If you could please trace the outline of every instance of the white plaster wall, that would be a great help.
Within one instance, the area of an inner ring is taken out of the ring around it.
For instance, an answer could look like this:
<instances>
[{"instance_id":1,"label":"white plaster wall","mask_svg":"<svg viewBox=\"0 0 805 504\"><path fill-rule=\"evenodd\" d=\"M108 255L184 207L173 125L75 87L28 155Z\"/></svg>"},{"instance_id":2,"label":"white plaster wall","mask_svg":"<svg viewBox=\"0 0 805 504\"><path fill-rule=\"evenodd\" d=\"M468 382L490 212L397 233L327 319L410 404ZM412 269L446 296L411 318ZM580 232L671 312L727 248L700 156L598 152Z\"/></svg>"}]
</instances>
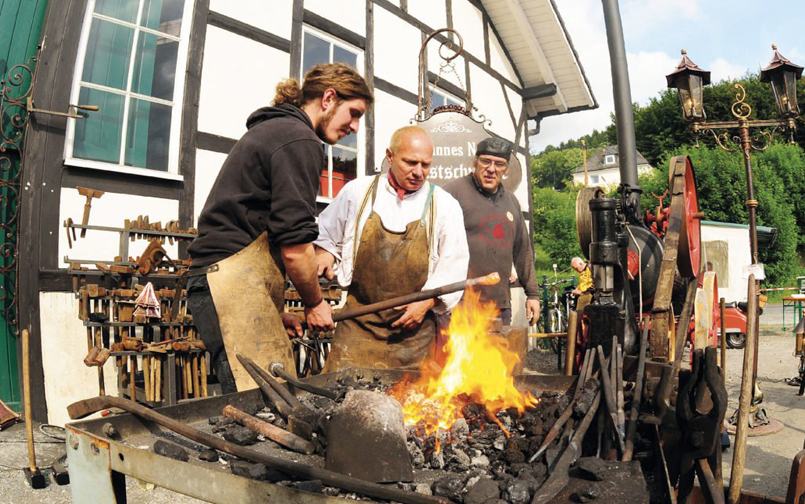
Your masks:
<instances>
[{"instance_id":1,"label":"white plaster wall","mask_svg":"<svg viewBox=\"0 0 805 504\"><path fill-rule=\"evenodd\" d=\"M434 30L447 27L446 10L446 5L444 0L408 0L408 13L424 23Z\"/></svg>"},{"instance_id":2,"label":"white plaster wall","mask_svg":"<svg viewBox=\"0 0 805 504\"><path fill-rule=\"evenodd\" d=\"M505 138L513 141L515 137L515 128L512 122L501 85L498 81L477 66L470 64L470 72L472 83L472 92L474 105L478 108L478 113L483 115L492 122L488 129Z\"/></svg>"},{"instance_id":3,"label":"white plaster wall","mask_svg":"<svg viewBox=\"0 0 805 504\"><path fill-rule=\"evenodd\" d=\"M136 220L138 215L147 215L151 223L161 221L163 226L169 221L178 219L179 204L177 200L129 195L108 192L99 199L93 199L89 221L90 225L110 226L122 228L125 219ZM111 232L88 230L85 238L80 238L80 231L76 229L77 241L73 241L73 248L69 249L65 229L61 227L59 235L59 253L58 258L60 267L67 267L62 261L65 256L75 259L112 261L119 253L119 233ZM68 217L80 224L83 214L83 210L86 197L79 195L75 188L62 188L60 200L60 222L64 222ZM138 240L129 243L129 256L137 258L148 245L148 240ZM171 258L178 258L178 247L167 242L163 246Z\"/></svg>"},{"instance_id":4,"label":"white plaster wall","mask_svg":"<svg viewBox=\"0 0 805 504\"><path fill-rule=\"evenodd\" d=\"M519 85L519 82L517 77L497 38L491 28L489 32L490 48L490 66L502 75L507 78L512 82Z\"/></svg>"},{"instance_id":5,"label":"white plaster wall","mask_svg":"<svg viewBox=\"0 0 805 504\"><path fill-rule=\"evenodd\" d=\"M84 366L83 360L88 353L86 328L78 317L78 302L73 293L51 292L40 294L40 319L45 393L48 409L48 423L61 426L70 421L66 408L69 404L82 399L97 396L99 391L97 368ZM110 358L104 366L105 392L110 395L118 395L115 359Z\"/></svg>"},{"instance_id":6,"label":"white plaster wall","mask_svg":"<svg viewBox=\"0 0 805 504\"><path fill-rule=\"evenodd\" d=\"M375 90L375 108L376 112L375 121L375 163L379 167L385 156L385 151L388 146L392 133L401 127L409 125L416 112L416 106L382 91Z\"/></svg>"},{"instance_id":7,"label":"white plaster wall","mask_svg":"<svg viewBox=\"0 0 805 504\"><path fill-rule=\"evenodd\" d=\"M467 0L453 0L452 5L453 23L453 27L462 37L464 44L464 50L468 52L482 61L484 61L483 18L481 12Z\"/></svg>"},{"instance_id":8,"label":"white plaster wall","mask_svg":"<svg viewBox=\"0 0 805 504\"><path fill-rule=\"evenodd\" d=\"M375 47L374 52L375 76L392 83L415 94L417 93L418 59L418 52L421 45L421 33L418 29L382 8L375 6L374 13ZM383 109L375 107L380 112L379 116L385 113Z\"/></svg>"},{"instance_id":9,"label":"white plaster wall","mask_svg":"<svg viewBox=\"0 0 805 504\"><path fill-rule=\"evenodd\" d=\"M590 181L590 185L596 185L610 188L621 183L620 168L616 166L615 167L602 170L598 170L590 172L588 174ZM649 165L646 164L638 166L638 174L642 175L650 173L654 169ZM574 183L584 185L584 173L583 171L579 173L574 173ZM599 177L598 182L593 182L593 175L597 175Z\"/></svg>"},{"instance_id":10,"label":"white plaster wall","mask_svg":"<svg viewBox=\"0 0 805 504\"><path fill-rule=\"evenodd\" d=\"M514 193L520 204L522 212L529 212L529 199L528 188L531 182L530 177L530 171L528 159L523 154L516 154L517 158L523 171L521 182L520 184Z\"/></svg>"},{"instance_id":11,"label":"white plaster wall","mask_svg":"<svg viewBox=\"0 0 805 504\"><path fill-rule=\"evenodd\" d=\"M213 26L208 26L201 82L198 127L200 131L236 139L240 138L246 130L246 118L258 108L269 105L274 96L275 85L282 79L287 78L290 64L289 54Z\"/></svg>"},{"instance_id":12,"label":"white plaster wall","mask_svg":"<svg viewBox=\"0 0 805 504\"><path fill-rule=\"evenodd\" d=\"M366 4L365 0L304 0L304 8L321 16L362 36L365 36L366 30ZM375 7L378 11L383 8Z\"/></svg>"},{"instance_id":13,"label":"white plaster wall","mask_svg":"<svg viewBox=\"0 0 805 504\"><path fill-rule=\"evenodd\" d=\"M726 241L728 245L729 275L729 286L726 288L722 286L722 282L719 278L719 297L724 297L727 302L747 300L747 287L748 275L746 268L751 265L751 258L749 234L748 228L738 228L709 225L702 224L701 229L701 238L702 244L711 241ZM707 261L703 244L703 261Z\"/></svg>"},{"instance_id":14,"label":"white plaster wall","mask_svg":"<svg viewBox=\"0 0 805 504\"><path fill-rule=\"evenodd\" d=\"M195 185L194 196L194 222L198 223L198 218L203 208L212 187L219 173L223 163L227 156L226 154L203 150L196 150L196 157Z\"/></svg>"},{"instance_id":15,"label":"white plaster wall","mask_svg":"<svg viewBox=\"0 0 805 504\"><path fill-rule=\"evenodd\" d=\"M446 66L442 70L442 66L446 63L439 55L439 51L441 44L439 41L434 39L429 42L427 51L428 55L427 60L429 71L437 75L441 75L440 80L445 80L459 87L466 91L466 74L465 59L462 55L454 59ZM446 46L442 50L442 54L447 57L455 53ZM464 100L463 96L459 94L458 99Z\"/></svg>"},{"instance_id":16,"label":"white plaster wall","mask_svg":"<svg viewBox=\"0 0 805 504\"><path fill-rule=\"evenodd\" d=\"M265 31L290 40L291 36L293 0L210 0L210 10L238 20Z\"/></svg>"}]
</instances>

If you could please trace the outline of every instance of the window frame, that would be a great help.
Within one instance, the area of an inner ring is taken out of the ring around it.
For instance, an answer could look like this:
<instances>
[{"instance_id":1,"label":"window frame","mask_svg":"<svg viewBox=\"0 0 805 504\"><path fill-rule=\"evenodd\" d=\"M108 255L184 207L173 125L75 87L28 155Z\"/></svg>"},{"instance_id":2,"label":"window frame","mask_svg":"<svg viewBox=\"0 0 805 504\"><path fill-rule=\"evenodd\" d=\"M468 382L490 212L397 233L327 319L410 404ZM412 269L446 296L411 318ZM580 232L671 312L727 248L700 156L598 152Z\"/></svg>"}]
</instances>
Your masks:
<instances>
[{"instance_id":1,"label":"window frame","mask_svg":"<svg viewBox=\"0 0 805 504\"><path fill-rule=\"evenodd\" d=\"M616 164L617 160L616 155L612 154L606 154L604 158L604 165L612 165Z\"/></svg>"},{"instance_id":2,"label":"window frame","mask_svg":"<svg viewBox=\"0 0 805 504\"><path fill-rule=\"evenodd\" d=\"M190 32L195 4L194 0L183 0L184 5L178 42L173 98L169 101L132 92L130 90L140 33L146 33L175 39L176 37L139 25L145 0L140 0L135 22L131 23L95 13L96 0L89 0L84 15L74 70L70 98L70 104L78 104L81 88L85 87L109 92L105 86L89 83L82 83L82 79L93 18L111 22L134 29L131 58L129 65L127 90L113 90L115 94L126 97L123 114L123 127L121 131L121 155L118 163L86 159L74 157L74 147L76 123L79 119L68 118L65 136L64 165L170 180L181 181L185 179L179 170L179 161L181 146L182 119ZM168 154L168 171L163 171L151 168L129 166L125 164L125 150L131 100L142 98L151 103L169 105L171 109L170 144Z\"/></svg>"},{"instance_id":3,"label":"window frame","mask_svg":"<svg viewBox=\"0 0 805 504\"><path fill-rule=\"evenodd\" d=\"M433 106L433 96L438 95L445 98L445 105L449 105L447 102L448 99L456 103L457 106L466 107L466 100L459 98L451 93L433 84L429 84L429 91L431 94L431 111L438 107Z\"/></svg>"},{"instance_id":4,"label":"window frame","mask_svg":"<svg viewBox=\"0 0 805 504\"><path fill-rule=\"evenodd\" d=\"M365 51L353 45L334 36L305 24L302 25L300 70L299 81L303 82L304 72L305 34L309 33L331 44L330 59L332 61L332 46L338 46L343 49L356 54L356 70L365 78ZM357 135L355 153L357 154L356 179L366 176L366 146L365 127L362 123ZM332 145L324 143L327 161L327 177L329 186L327 192L330 196L317 195L316 201L320 203L329 203L333 201L332 191L333 185L333 154ZM335 144L340 148L353 152L352 148ZM360 121L365 121L365 115Z\"/></svg>"}]
</instances>

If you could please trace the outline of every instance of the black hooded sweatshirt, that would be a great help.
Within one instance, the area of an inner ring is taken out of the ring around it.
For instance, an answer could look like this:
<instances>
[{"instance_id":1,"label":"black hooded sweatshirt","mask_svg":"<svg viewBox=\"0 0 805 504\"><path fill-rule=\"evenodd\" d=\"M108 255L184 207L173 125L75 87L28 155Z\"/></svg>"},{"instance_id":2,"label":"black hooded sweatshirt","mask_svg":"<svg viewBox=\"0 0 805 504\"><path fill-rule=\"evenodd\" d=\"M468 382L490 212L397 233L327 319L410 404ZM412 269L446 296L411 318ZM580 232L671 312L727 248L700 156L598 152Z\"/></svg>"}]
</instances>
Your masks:
<instances>
[{"instance_id":1,"label":"black hooded sweatshirt","mask_svg":"<svg viewBox=\"0 0 805 504\"><path fill-rule=\"evenodd\" d=\"M247 120L248 131L235 145L225 161L211 190L198 221L198 235L188 248L193 267L207 266L235 254L253 242L262 232L267 231L272 245L286 245L312 243L318 236L318 228L315 218L316 198L321 170L327 166L322 142L318 137L307 114L298 107L288 104L275 107L264 107L254 112Z\"/></svg>"}]
</instances>

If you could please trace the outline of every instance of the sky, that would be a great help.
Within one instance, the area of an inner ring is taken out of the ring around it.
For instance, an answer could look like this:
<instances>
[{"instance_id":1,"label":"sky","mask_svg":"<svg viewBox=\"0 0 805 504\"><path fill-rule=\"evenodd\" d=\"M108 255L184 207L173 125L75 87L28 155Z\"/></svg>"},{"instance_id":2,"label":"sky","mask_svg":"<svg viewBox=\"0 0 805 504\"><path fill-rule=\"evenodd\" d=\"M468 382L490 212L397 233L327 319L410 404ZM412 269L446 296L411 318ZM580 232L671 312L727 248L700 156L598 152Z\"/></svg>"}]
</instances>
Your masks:
<instances>
[{"instance_id":1,"label":"sky","mask_svg":"<svg viewBox=\"0 0 805 504\"><path fill-rule=\"evenodd\" d=\"M690 58L700 67L711 72L712 82L741 77L748 71L756 72L767 65L772 56L772 44L776 44L781 53L794 63L805 66L805 38L802 34L802 24L805 19L805 0L619 0L629 69L632 101L644 105L666 89L665 75L674 70L681 58L680 49L686 49ZM555 0L599 105L599 109L544 118L541 122L540 133L530 139L532 153L539 153L547 146L578 137L609 125L614 107L609 58L601 0Z\"/></svg>"}]
</instances>

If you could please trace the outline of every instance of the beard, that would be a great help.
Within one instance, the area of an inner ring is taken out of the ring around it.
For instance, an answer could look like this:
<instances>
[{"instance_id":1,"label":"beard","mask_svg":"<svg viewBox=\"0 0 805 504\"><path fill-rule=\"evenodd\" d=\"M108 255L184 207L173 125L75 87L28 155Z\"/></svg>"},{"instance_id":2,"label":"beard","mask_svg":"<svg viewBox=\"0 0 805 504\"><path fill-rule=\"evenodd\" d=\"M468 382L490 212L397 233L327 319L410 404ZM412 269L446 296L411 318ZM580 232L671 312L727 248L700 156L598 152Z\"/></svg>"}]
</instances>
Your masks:
<instances>
[{"instance_id":1,"label":"beard","mask_svg":"<svg viewBox=\"0 0 805 504\"><path fill-rule=\"evenodd\" d=\"M317 135L323 142L333 145L337 143L339 139L337 138L331 140L327 137L326 132L335 114L336 109L338 108L338 104L335 106L330 108L325 114L320 121L315 131Z\"/></svg>"}]
</instances>

